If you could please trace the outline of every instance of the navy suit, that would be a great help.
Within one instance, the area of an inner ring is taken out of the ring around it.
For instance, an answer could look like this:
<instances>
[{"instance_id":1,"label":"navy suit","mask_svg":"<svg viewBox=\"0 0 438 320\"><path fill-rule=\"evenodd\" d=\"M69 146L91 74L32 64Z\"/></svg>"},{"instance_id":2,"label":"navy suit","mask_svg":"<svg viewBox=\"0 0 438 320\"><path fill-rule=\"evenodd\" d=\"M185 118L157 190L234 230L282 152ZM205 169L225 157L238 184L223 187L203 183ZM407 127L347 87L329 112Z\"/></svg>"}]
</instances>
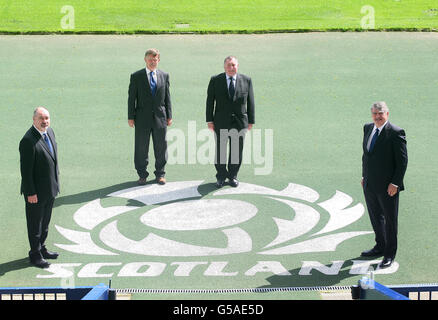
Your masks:
<instances>
[{"instance_id":1,"label":"navy suit","mask_svg":"<svg viewBox=\"0 0 438 320\"><path fill-rule=\"evenodd\" d=\"M362 165L363 186L364 194L372 226L375 233L376 249L383 252L384 256L392 259L395 257L397 249L397 236L399 192L405 189L403 181L408 162L408 158L406 144L407 144L404 130L392 124L388 121L380 133L372 150L368 152L367 144L374 127L373 123L365 124L364 130ZM387 194L387 190L390 183L398 186L398 192L392 197Z\"/></svg>"},{"instance_id":2,"label":"navy suit","mask_svg":"<svg viewBox=\"0 0 438 320\"><path fill-rule=\"evenodd\" d=\"M169 75L161 70L156 70L157 82L156 94L153 96L145 67L143 69L131 74L128 95L128 119L135 120L135 148L134 163L139 177L145 178L149 175L146 169L149 162L148 156L150 137L152 135L155 159L155 174L157 178L165 176L164 168L167 161L167 144L166 140L167 120L172 118L172 112L170 94L170 88Z\"/></svg>"},{"instance_id":3,"label":"navy suit","mask_svg":"<svg viewBox=\"0 0 438 320\"><path fill-rule=\"evenodd\" d=\"M53 148L52 154L48 146L36 128L32 126L23 137L19 145L20 158L21 184L21 192L24 196L26 204L26 216L29 242L30 244L30 256L38 255L43 247L48 234L49 225L51 217L54 200L59 191L59 182L58 177L59 171L58 167L57 146L53 130L48 126L47 133ZM29 203L26 197L37 194L38 203Z\"/></svg>"}]
</instances>

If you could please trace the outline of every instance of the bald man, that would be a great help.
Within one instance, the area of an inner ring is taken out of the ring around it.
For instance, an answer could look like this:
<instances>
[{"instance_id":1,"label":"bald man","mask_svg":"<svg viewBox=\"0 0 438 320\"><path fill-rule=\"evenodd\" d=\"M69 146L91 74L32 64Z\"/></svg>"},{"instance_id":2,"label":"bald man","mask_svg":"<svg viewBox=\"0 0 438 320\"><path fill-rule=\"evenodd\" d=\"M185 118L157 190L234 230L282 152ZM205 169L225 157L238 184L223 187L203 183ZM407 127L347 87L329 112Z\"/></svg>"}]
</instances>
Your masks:
<instances>
[{"instance_id":1,"label":"bald man","mask_svg":"<svg viewBox=\"0 0 438 320\"><path fill-rule=\"evenodd\" d=\"M21 192L24 196L25 203L28 238L30 246L29 257L31 264L41 268L47 268L50 264L44 259L57 259L58 253L47 250L45 243L48 233L54 200L59 191L57 146L55 138L54 132L50 127L50 115L47 109L39 107L34 110L33 119L33 124L23 137L19 145L21 177Z\"/></svg>"}]
</instances>

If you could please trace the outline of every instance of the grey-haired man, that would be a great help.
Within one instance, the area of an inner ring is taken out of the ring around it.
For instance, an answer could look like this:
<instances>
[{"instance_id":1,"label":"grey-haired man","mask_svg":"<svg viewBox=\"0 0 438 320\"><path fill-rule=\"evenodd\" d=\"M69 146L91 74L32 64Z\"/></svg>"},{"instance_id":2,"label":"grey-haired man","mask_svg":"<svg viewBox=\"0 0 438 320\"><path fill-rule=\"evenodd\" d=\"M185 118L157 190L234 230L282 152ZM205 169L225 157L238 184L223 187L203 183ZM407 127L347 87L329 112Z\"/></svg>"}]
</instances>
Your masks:
<instances>
[{"instance_id":1,"label":"grey-haired man","mask_svg":"<svg viewBox=\"0 0 438 320\"><path fill-rule=\"evenodd\" d=\"M399 192L405 189L403 181L407 167L408 159L405 131L388 121L389 110L385 102L381 101L373 104L371 108L371 115L374 122L364 125L362 168L362 185L370 219L375 235L375 246L370 250L362 252L362 256L368 257L377 256L384 256L379 268L386 268L392 265L397 251L398 212L399 202Z\"/></svg>"}]
</instances>

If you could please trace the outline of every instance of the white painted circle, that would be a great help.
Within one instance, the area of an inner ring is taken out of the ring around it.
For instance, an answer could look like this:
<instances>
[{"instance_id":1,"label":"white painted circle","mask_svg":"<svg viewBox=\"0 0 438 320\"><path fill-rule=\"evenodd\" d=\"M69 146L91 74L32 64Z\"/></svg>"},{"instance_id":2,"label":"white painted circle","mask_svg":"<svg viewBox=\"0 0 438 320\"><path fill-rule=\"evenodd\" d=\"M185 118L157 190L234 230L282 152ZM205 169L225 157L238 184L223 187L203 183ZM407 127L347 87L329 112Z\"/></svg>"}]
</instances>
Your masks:
<instances>
[{"instance_id":1,"label":"white painted circle","mask_svg":"<svg viewBox=\"0 0 438 320\"><path fill-rule=\"evenodd\" d=\"M143 224L154 228L166 230L202 230L220 228L231 226L248 220L255 216L257 212L257 208L251 204L240 200L218 199L206 199L202 200L194 200L178 202L158 207L150 210L143 215L140 219Z\"/></svg>"}]
</instances>

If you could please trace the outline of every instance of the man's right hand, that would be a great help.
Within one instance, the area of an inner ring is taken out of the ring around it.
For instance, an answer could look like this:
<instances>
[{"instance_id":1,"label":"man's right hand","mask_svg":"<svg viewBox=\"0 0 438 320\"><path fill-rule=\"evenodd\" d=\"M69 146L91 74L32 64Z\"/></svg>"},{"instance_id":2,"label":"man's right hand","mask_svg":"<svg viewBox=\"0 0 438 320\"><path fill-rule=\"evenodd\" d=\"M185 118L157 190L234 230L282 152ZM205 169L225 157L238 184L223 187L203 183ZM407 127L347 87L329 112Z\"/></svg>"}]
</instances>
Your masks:
<instances>
[{"instance_id":1,"label":"man's right hand","mask_svg":"<svg viewBox=\"0 0 438 320\"><path fill-rule=\"evenodd\" d=\"M32 204L38 203L38 199L37 194L29 196L28 195L27 199L29 203L34 203Z\"/></svg>"},{"instance_id":2,"label":"man's right hand","mask_svg":"<svg viewBox=\"0 0 438 320\"><path fill-rule=\"evenodd\" d=\"M130 120L129 118L128 123L130 127L134 127L135 125L135 120L131 119Z\"/></svg>"},{"instance_id":3,"label":"man's right hand","mask_svg":"<svg viewBox=\"0 0 438 320\"><path fill-rule=\"evenodd\" d=\"M208 129L212 130L213 131L214 131L214 127L215 129L214 124L213 122L208 122L207 125L208 125Z\"/></svg>"}]
</instances>

